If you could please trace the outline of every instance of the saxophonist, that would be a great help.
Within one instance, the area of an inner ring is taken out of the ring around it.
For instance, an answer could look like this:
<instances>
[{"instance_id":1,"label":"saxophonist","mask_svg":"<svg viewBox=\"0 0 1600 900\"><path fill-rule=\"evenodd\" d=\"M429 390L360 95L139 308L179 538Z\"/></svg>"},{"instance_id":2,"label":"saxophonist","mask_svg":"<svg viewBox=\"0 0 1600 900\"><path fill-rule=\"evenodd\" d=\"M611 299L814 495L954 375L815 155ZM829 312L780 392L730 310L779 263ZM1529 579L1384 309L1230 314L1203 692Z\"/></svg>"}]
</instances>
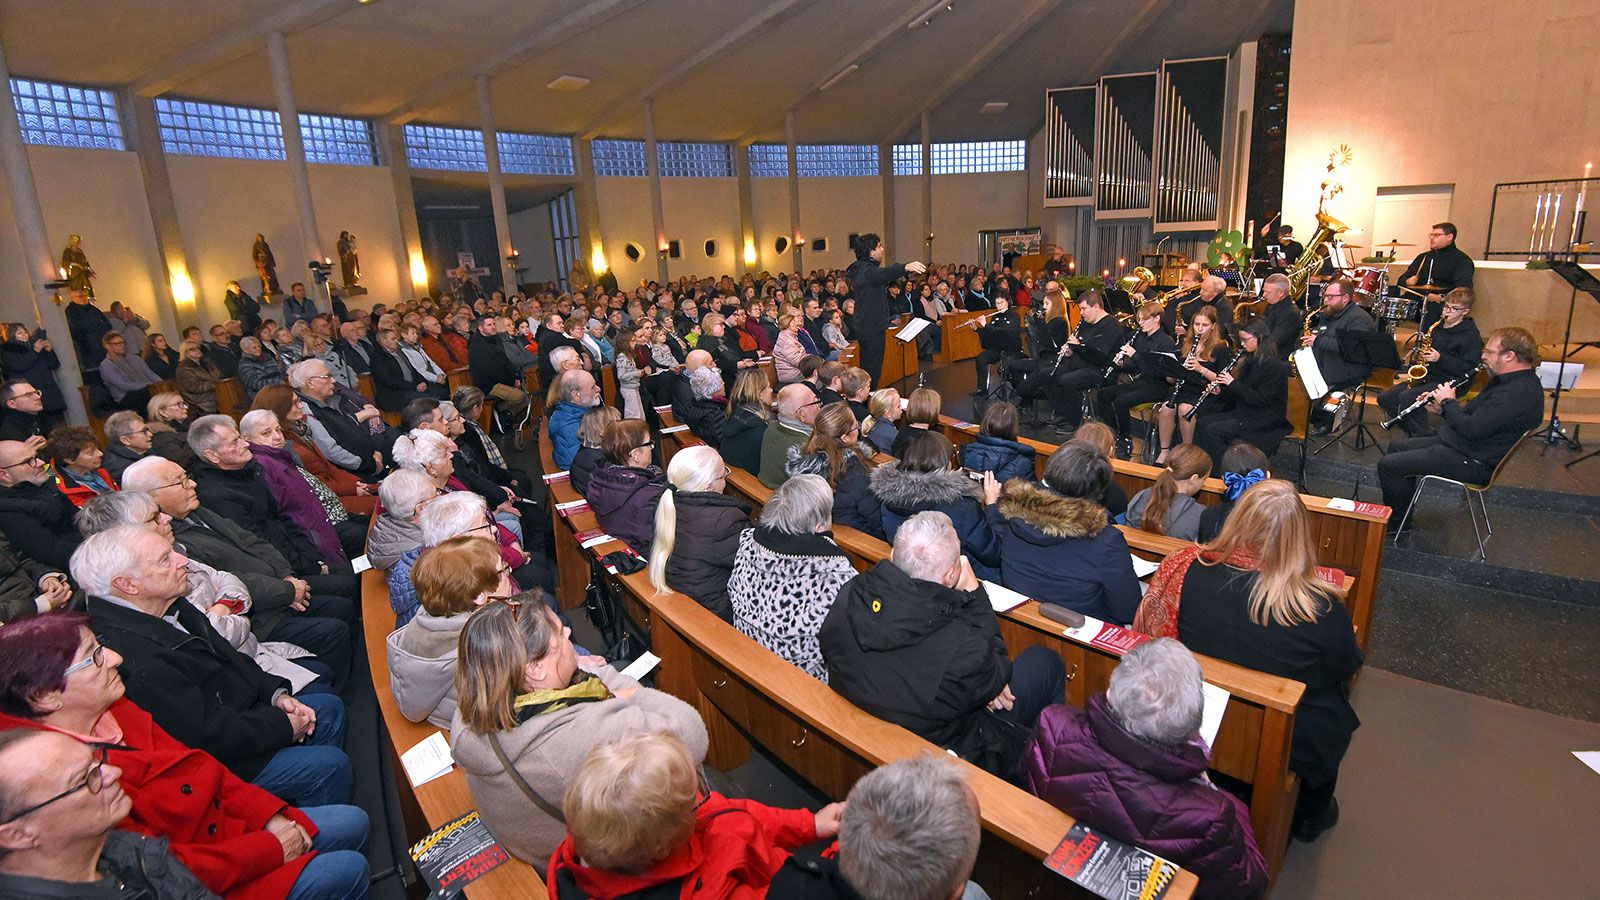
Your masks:
<instances>
[{"instance_id":1,"label":"saxophonist","mask_svg":"<svg viewBox=\"0 0 1600 900\"><path fill-rule=\"evenodd\" d=\"M1469 288L1457 287L1445 295L1441 319L1431 326L1418 357L1419 362L1427 367L1427 376L1417 381L1397 384L1379 395L1378 403L1390 418L1413 403L1418 397L1443 383L1456 380L1478 365L1485 344L1471 313L1475 293ZM1421 437L1433 434L1426 411L1420 409L1401 419L1400 424L1409 437Z\"/></svg>"},{"instance_id":2,"label":"saxophonist","mask_svg":"<svg viewBox=\"0 0 1600 900\"><path fill-rule=\"evenodd\" d=\"M1392 442L1377 467L1384 503L1397 511L1412 498L1417 478L1428 473L1478 484L1486 483L1499 461L1511 450L1522 434L1538 426L1544 414L1544 393L1535 370L1537 351L1533 336L1521 327L1498 328L1488 335L1480 359L1492 376L1482 391L1467 403L1458 403L1452 383L1445 383L1430 391L1430 405L1445 421L1436 435ZM1401 517L1390 517L1389 529L1398 530Z\"/></svg>"},{"instance_id":3,"label":"saxophonist","mask_svg":"<svg viewBox=\"0 0 1600 900\"><path fill-rule=\"evenodd\" d=\"M1339 333L1347 331L1371 332L1376 330L1376 323L1365 310L1353 303L1354 285L1349 279L1340 277L1329 282L1324 292L1323 303L1314 321L1314 333L1300 338L1300 347L1311 347L1317 364L1331 392L1354 390L1370 377L1372 368L1344 360L1339 351ZM1327 435L1338 425L1332 413L1324 411L1319 404L1312 403L1311 415L1314 427L1311 433L1315 436Z\"/></svg>"},{"instance_id":4,"label":"saxophonist","mask_svg":"<svg viewBox=\"0 0 1600 900\"><path fill-rule=\"evenodd\" d=\"M1270 460L1282 441L1292 430L1287 414L1289 372L1287 363L1276 351L1270 322L1258 318L1239 332L1241 358L1231 371L1220 374L1216 381L1216 395L1206 400L1200 411L1195 432L1195 443L1209 454L1213 460L1221 460L1225 451L1238 440L1259 448Z\"/></svg>"}]
</instances>

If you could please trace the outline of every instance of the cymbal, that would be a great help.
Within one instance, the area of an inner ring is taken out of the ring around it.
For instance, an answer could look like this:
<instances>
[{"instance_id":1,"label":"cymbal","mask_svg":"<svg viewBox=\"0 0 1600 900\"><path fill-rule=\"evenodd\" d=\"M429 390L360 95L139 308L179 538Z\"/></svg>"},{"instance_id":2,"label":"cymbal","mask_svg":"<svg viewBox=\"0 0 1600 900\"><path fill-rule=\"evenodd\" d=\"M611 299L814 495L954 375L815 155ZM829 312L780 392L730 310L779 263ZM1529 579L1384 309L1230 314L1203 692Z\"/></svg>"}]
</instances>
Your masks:
<instances>
[{"instance_id":1,"label":"cymbal","mask_svg":"<svg viewBox=\"0 0 1600 900\"><path fill-rule=\"evenodd\" d=\"M1443 287L1429 284L1412 286L1396 285L1403 292L1424 296L1430 293L1439 293L1449 290Z\"/></svg>"},{"instance_id":2,"label":"cymbal","mask_svg":"<svg viewBox=\"0 0 1600 900\"><path fill-rule=\"evenodd\" d=\"M1387 247L1391 248L1400 247L1412 247L1417 245L1412 243L1393 241L1388 242L1380 243L1373 245L1374 248L1381 247Z\"/></svg>"}]
</instances>

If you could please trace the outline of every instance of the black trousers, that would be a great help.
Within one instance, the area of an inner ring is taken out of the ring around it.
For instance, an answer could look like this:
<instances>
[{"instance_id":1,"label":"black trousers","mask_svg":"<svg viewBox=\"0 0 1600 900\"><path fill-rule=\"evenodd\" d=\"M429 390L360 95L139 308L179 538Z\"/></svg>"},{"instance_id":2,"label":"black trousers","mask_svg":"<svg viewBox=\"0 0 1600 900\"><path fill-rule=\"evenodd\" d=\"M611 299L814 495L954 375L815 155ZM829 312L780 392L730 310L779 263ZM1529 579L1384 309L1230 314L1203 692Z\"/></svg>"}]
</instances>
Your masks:
<instances>
[{"instance_id":1,"label":"black trousers","mask_svg":"<svg viewBox=\"0 0 1600 900\"><path fill-rule=\"evenodd\" d=\"M1238 413L1219 409L1214 413L1209 410L1210 400L1197 421L1194 443L1209 454L1212 460L1219 468L1223 453L1235 443L1241 440L1261 450L1270 460L1281 444L1284 434L1280 431L1262 431Z\"/></svg>"},{"instance_id":2,"label":"black trousers","mask_svg":"<svg viewBox=\"0 0 1600 900\"><path fill-rule=\"evenodd\" d=\"M369 519L365 515L352 515L343 522L337 523L334 527L336 534L347 557L353 560L364 554Z\"/></svg>"},{"instance_id":3,"label":"black trousers","mask_svg":"<svg viewBox=\"0 0 1600 900\"><path fill-rule=\"evenodd\" d=\"M1158 381L1140 378L1132 381L1100 388L1097 397L1097 409L1101 418L1112 422L1118 438L1130 437L1131 427L1131 410L1142 404L1162 402L1170 393L1170 386Z\"/></svg>"},{"instance_id":4,"label":"black trousers","mask_svg":"<svg viewBox=\"0 0 1600 900\"><path fill-rule=\"evenodd\" d=\"M1424 381L1420 385L1398 384L1382 392L1378 397L1378 403L1388 416L1392 418L1422 395L1436 386L1436 382ZM1420 409L1400 421L1400 426L1409 437L1423 437L1433 434L1426 409Z\"/></svg>"},{"instance_id":5,"label":"black trousers","mask_svg":"<svg viewBox=\"0 0 1600 900\"><path fill-rule=\"evenodd\" d=\"M874 326L870 327L858 327L856 337L859 347L859 365L872 377L872 384L875 389L883 387L881 379L885 349L885 326Z\"/></svg>"},{"instance_id":6,"label":"black trousers","mask_svg":"<svg viewBox=\"0 0 1600 900\"><path fill-rule=\"evenodd\" d=\"M1084 392L1098 388L1103 381L1104 369L1085 367L1055 375L1049 394L1049 398L1054 409L1058 420L1074 426L1081 424L1083 413Z\"/></svg>"},{"instance_id":7,"label":"black trousers","mask_svg":"<svg viewBox=\"0 0 1600 900\"><path fill-rule=\"evenodd\" d=\"M281 621L265 636L267 640L291 643L313 653L326 669L334 691L342 691L348 681L353 651L351 624L338 617L339 610L326 603L330 598L313 597L311 606L307 613L293 613Z\"/></svg>"},{"instance_id":8,"label":"black trousers","mask_svg":"<svg viewBox=\"0 0 1600 900\"><path fill-rule=\"evenodd\" d=\"M1007 363L1008 358L1000 351L992 349L983 349L975 359L977 378L976 386L980 389L986 389L988 385L988 366L997 364L1002 366L1002 373Z\"/></svg>"},{"instance_id":9,"label":"black trousers","mask_svg":"<svg viewBox=\"0 0 1600 900\"><path fill-rule=\"evenodd\" d=\"M1388 452L1378 462L1378 476L1383 495L1383 502L1395 511L1395 523L1414 493L1417 479L1428 474L1438 475L1472 484L1486 483L1493 471L1493 465L1472 458L1440 443L1437 435L1396 441L1389 443Z\"/></svg>"}]
</instances>

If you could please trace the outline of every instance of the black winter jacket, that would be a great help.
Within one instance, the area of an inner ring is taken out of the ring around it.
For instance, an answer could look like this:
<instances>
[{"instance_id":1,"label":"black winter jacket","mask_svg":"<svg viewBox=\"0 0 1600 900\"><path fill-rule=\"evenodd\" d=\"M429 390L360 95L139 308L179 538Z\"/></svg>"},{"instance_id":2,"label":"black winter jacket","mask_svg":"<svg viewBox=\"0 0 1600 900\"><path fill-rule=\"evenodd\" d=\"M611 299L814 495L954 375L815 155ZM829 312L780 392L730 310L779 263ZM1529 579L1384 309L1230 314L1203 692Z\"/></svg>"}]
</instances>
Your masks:
<instances>
[{"instance_id":1,"label":"black winter jacket","mask_svg":"<svg viewBox=\"0 0 1600 900\"><path fill-rule=\"evenodd\" d=\"M741 532L752 526L747 503L729 495L711 492L673 491L676 527L674 546L664 568L668 586L687 595L731 624L733 620L733 609L728 597L727 586L734 564Z\"/></svg>"},{"instance_id":2,"label":"black winter jacket","mask_svg":"<svg viewBox=\"0 0 1600 900\"><path fill-rule=\"evenodd\" d=\"M1038 483L1014 481L1004 486L998 503L986 511L999 545L1003 585L1040 601L1056 603L1094 617L1124 625L1130 624L1141 600L1141 588L1133 570L1129 548L1120 530L1110 524L1106 509L1096 500L1068 498Z\"/></svg>"},{"instance_id":3,"label":"black winter jacket","mask_svg":"<svg viewBox=\"0 0 1600 900\"><path fill-rule=\"evenodd\" d=\"M1012 665L985 590L964 592L933 582L915 580L887 560L847 582L824 621L818 636L832 688L867 712L903 727L1004 778L1013 775L1029 736L1027 730L994 716L986 707L1010 681Z\"/></svg>"},{"instance_id":4,"label":"black winter jacket","mask_svg":"<svg viewBox=\"0 0 1600 900\"><path fill-rule=\"evenodd\" d=\"M54 373L60 368L59 358L54 350L37 351L33 349L33 339L25 342L9 341L0 346L0 365L7 379L24 379L41 392L42 409L47 412L58 412L65 409L65 398Z\"/></svg>"},{"instance_id":5,"label":"black winter jacket","mask_svg":"<svg viewBox=\"0 0 1600 900\"><path fill-rule=\"evenodd\" d=\"M999 582L1000 546L985 515L980 486L959 470L925 473L903 472L898 462L874 468L870 477L870 490L880 500L884 537L892 543L895 533L904 521L917 513L930 510L942 512L949 516L960 539L963 554L967 555L978 577Z\"/></svg>"},{"instance_id":6,"label":"black winter jacket","mask_svg":"<svg viewBox=\"0 0 1600 900\"><path fill-rule=\"evenodd\" d=\"M974 441L961 447L961 459L964 467L976 471L994 472L994 476L1001 484L1014 478L1034 479L1035 474L1036 449L1028 445L991 435L979 434Z\"/></svg>"},{"instance_id":7,"label":"black winter jacket","mask_svg":"<svg viewBox=\"0 0 1600 900\"><path fill-rule=\"evenodd\" d=\"M56 488L52 480L47 480L42 484L19 483L9 488L0 488L0 531L18 552L58 571L67 571L70 556L83 539L73 523L76 509L70 500Z\"/></svg>"},{"instance_id":8,"label":"black winter jacket","mask_svg":"<svg viewBox=\"0 0 1600 900\"><path fill-rule=\"evenodd\" d=\"M315 540L282 512L272 494L259 464L253 461L238 470L225 470L202 460L193 469L198 497L205 508L228 519L277 548L294 568L296 575L320 574L320 566L327 562Z\"/></svg>"},{"instance_id":9,"label":"black winter jacket","mask_svg":"<svg viewBox=\"0 0 1600 900\"><path fill-rule=\"evenodd\" d=\"M600 449L591 447L580 447L573 459L569 472L571 482L580 494L586 497L590 478L595 469L605 464L606 460L604 454Z\"/></svg>"},{"instance_id":10,"label":"black winter jacket","mask_svg":"<svg viewBox=\"0 0 1600 900\"><path fill-rule=\"evenodd\" d=\"M885 539L881 501L871 492L870 471L857 450L845 449L845 470L834 489L832 520L834 526L845 526L853 528L880 539ZM785 470L789 477L801 474L815 474L827 479L830 473L826 454L822 452L802 455L799 448L789 448Z\"/></svg>"},{"instance_id":11,"label":"black winter jacket","mask_svg":"<svg viewBox=\"0 0 1600 900\"><path fill-rule=\"evenodd\" d=\"M751 474L759 474L761 467L761 446L769 421L747 407L735 407L722 426L722 442L719 448L725 462L729 465L743 470Z\"/></svg>"}]
</instances>

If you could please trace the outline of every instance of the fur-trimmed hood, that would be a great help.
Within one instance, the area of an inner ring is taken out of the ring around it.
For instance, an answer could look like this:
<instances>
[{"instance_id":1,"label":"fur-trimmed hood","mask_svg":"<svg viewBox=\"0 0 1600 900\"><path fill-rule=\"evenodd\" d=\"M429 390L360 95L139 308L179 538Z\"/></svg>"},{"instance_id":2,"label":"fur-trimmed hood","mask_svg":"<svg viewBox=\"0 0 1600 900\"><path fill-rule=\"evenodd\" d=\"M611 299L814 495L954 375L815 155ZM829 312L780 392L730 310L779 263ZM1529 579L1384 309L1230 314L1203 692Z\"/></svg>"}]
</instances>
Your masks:
<instances>
[{"instance_id":1,"label":"fur-trimmed hood","mask_svg":"<svg viewBox=\"0 0 1600 900\"><path fill-rule=\"evenodd\" d=\"M802 474L814 474L826 479L830 477L827 453L821 451L802 455L800 447L792 446L786 449L785 472L790 477ZM858 466L865 466L862 453L856 447L845 447L840 451L846 473L839 473L841 480L849 470Z\"/></svg>"},{"instance_id":2,"label":"fur-trimmed hood","mask_svg":"<svg viewBox=\"0 0 1600 900\"><path fill-rule=\"evenodd\" d=\"M870 475L870 489L889 509L899 512L924 509L953 503L965 497L983 503L980 486L960 470L947 470L927 473L905 472L897 462L875 468Z\"/></svg>"},{"instance_id":3,"label":"fur-trimmed hood","mask_svg":"<svg viewBox=\"0 0 1600 900\"><path fill-rule=\"evenodd\" d=\"M1021 538L1033 539L1035 533L1040 539L1035 543L1051 543L1058 540L1092 538L1107 527L1109 519L1107 510L1093 499L1068 498L1042 485L1018 479L1007 482L1003 487L997 506L999 513L1009 520Z\"/></svg>"}]
</instances>

